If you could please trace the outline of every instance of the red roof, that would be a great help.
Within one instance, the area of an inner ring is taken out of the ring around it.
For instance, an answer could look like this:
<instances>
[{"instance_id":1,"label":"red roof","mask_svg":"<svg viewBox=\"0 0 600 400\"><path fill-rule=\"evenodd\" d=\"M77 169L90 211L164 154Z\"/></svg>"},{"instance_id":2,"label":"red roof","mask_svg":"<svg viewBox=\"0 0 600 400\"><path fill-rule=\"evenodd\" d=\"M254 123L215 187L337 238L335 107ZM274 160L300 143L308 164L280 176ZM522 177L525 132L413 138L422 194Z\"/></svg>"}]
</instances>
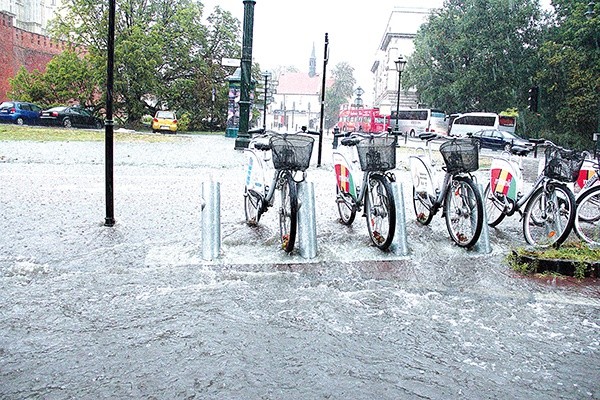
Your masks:
<instances>
[{"instance_id":1,"label":"red roof","mask_svg":"<svg viewBox=\"0 0 600 400\"><path fill-rule=\"evenodd\" d=\"M299 73L287 72L279 75L279 84L277 88L277 94L304 95L314 95L320 93L322 84L322 77L318 75L311 77L306 73ZM333 79L326 79L326 88L331 87L333 83Z\"/></svg>"}]
</instances>

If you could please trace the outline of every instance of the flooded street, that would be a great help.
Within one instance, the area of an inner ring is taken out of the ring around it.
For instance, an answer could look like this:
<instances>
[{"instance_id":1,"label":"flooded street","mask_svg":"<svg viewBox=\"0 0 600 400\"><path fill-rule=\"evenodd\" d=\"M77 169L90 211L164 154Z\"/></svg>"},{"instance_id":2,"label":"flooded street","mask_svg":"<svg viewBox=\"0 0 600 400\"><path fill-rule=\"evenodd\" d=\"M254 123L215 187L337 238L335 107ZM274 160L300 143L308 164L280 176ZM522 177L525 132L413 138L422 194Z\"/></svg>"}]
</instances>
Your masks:
<instances>
[{"instance_id":1,"label":"flooded street","mask_svg":"<svg viewBox=\"0 0 600 400\"><path fill-rule=\"evenodd\" d=\"M404 188L409 254L406 258L372 248L364 220L359 214L350 229L337 222L330 136L323 144L322 167L316 168L317 145L308 175L315 186L318 257L306 260L296 253L288 255L279 249L277 213L270 208L257 229L246 226L242 201L245 155L234 150L234 139L217 136L177 136L165 143L115 142L115 227L105 227L104 144L89 142L0 142L0 399L132 399L494 399L600 399L600 284L596 281L567 281L556 277L526 278L511 271L504 259L512 247L525 245L518 216L512 216L490 232L492 254L465 250L452 245L440 212L426 228L414 223L406 158L400 150L396 175ZM212 178L221 183L221 258L203 262L200 244L200 184Z\"/></svg>"}]
</instances>

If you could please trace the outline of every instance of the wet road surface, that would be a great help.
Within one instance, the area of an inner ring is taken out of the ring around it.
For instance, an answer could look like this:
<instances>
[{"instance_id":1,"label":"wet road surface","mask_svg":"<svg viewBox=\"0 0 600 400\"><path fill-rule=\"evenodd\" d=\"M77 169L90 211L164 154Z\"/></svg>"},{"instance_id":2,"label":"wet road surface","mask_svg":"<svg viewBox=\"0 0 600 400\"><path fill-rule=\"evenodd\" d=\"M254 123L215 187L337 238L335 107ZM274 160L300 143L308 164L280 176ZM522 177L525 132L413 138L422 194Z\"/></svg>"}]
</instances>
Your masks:
<instances>
[{"instance_id":1,"label":"wet road surface","mask_svg":"<svg viewBox=\"0 0 600 400\"><path fill-rule=\"evenodd\" d=\"M600 399L600 287L596 281L573 282L550 276L534 279L514 274L503 260L512 247L525 244L517 216L490 230L492 254L467 251L452 245L440 214L436 215L430 227L418 227L413 221L412 204L406 203L409 257L394 256L371 247L363 218L358 218L350 229L337 223L329 140L323 147L323 166L308 171L315 186L318 252L316 259L306 260L296 254L289 256L278 249L276 212L266 212L257 230L245 225L241 193L245 155L233 150L234 140L221 137L188 137L177 135L171 143L115 143L115 228L104 227L104 143L0 142L0 328L0 399L36 398L359 399L461 399L465 398ZM221 183L222 256L215 262L203 262L199 246L200 184L211 177ZM410 188L405 158L401 154L396 173L406 195Z\"/></svg>"}]
</instances>

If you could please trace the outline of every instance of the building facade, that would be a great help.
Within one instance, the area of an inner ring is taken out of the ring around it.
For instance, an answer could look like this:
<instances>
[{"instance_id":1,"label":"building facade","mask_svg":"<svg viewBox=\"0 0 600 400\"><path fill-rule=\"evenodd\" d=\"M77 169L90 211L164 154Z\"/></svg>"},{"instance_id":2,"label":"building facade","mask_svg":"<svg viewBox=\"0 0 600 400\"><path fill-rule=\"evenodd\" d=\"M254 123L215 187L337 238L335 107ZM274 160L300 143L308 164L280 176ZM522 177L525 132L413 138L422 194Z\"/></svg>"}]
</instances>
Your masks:
<instances>
[{"instance_id":1,"label":"building facade","mask_svg":"<svg viewBox=\"0 0 600 400\"><path fill-rule=\"evenodd\" d=\"M414 51L414 39L420 27L427 19L430 14L434 9L442 6L441 1L423 1L424 7L396 7L392 10L378 48L371 70L374 76L374 107L380 108L382 114L390 115L391 110L395 109L397 103L399 74L396 69L395 62L401 55L407 60ZM402 87L400 93L400 108L414 108L418 106L418 95L414 89Z\"/></svg>"},{"instance_id":2,"label":"building facade","mask_svg":"<svg viewBox=\"0 0 600 400\"><path fill-rule=\"evenodd\" d=\"M37 70L44 72L47 64L55 55L59 54L67 48L67 44L63 42L59 42L52 40L46 36L36 33L27 31L14 26L14 16L3 12L0 12L0 51L0 83L0 102L8 100L7 95L10 89L9 80L14 77L22 66L30 72Z\"/></svg>"},{"instance_id":3,"label":"building facade","mask_svg":"<svg viewBox=\"0 0 600 400\"><path fill-rule=\"evenodd\" d=\"M29 32L36 33L42 35L47 35L48 23L58 11L61 6L61 0L0 0L0 12L3 12L13 17L14 27Z\"/></svg>"}]
</instances>

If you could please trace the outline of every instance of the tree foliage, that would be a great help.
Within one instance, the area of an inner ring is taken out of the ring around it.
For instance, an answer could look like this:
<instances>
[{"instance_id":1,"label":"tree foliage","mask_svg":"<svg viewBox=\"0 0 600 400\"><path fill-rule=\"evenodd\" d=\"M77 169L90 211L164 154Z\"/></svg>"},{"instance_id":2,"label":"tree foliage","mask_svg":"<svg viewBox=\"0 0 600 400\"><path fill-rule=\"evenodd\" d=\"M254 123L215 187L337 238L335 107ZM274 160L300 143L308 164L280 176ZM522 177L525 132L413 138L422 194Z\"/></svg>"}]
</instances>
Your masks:
<instances>
[{"instance_id":1,"label":"tree foliage","mask_svg":"<svg viewBox=\"0 0 600 400\"><path fill-rule=\"evenodd\" d=\"M324 113L324 128L329 129L336 125L338 121L340 106L348 102L352 95L356 81L353 74L355 69L346 62L339 62L332 71L332 76L333 82L332 86L326 89L325 94L326 99Z\"/></svg>"},{"instance_id":2,"label":"tree foliage","mask_svg":"<svg viewBox=\"0 0 600 400\"><path fill-rule=\"evenodd\" d=\"M203 7L201 3L190 0L126 0L117 2L115 25L115 75L114 89L115 109L130 121L137 121L146 113L153 114L156 109L166 107L190 114L191 126L199 126L211 115L225 115L227 96L227 76L232 72L219 64L222 57L237 58L240 53L240 23L228 12L217 6L204 23L202 19ZM52 33L57 37L87 50L94 76L106 76L108 7L106 3L93 0L67 0L63 5L63 10L52 23ZM95 88L103 92L105 82ZM101 103L106 96L97 96ZM216 93L213 100L213 88Z\"/></svg>"},{"instance_id":3,"label":"tree foliage","mask_svg":"<svg viewBox=\"0 0 600 400\"><path fill-rule=\"evenodd\" d=\"M441 108L449 112L492 111L496 112L512 107L525 105L527 89L535 71L535 53L540 39L541 17L537 0L446 0L443 8L433 12L426 23L420 29L415 40L415 52L409 59L406 76L406 84L417 88L422 103Z\"/></svg>"},{"instance_id":4,"label":"tree foliage","mask_svg":"<svg viewBox=\"0 0 600 400\"><path fill-rule=\"evenodd\" d=\"M585 15L587 8L587 2L568 0L552 0L556 15L549 28L548 38L539 51L540 67L535 76L536 82L540 87L541 96L540 105L541 120L539 129L541 135L552 138L556 141L573 146L586 147L591 145L592 133L600 131L600 13L597 6L595 18L587 19Z\"/></svg>"}]
</instances>

